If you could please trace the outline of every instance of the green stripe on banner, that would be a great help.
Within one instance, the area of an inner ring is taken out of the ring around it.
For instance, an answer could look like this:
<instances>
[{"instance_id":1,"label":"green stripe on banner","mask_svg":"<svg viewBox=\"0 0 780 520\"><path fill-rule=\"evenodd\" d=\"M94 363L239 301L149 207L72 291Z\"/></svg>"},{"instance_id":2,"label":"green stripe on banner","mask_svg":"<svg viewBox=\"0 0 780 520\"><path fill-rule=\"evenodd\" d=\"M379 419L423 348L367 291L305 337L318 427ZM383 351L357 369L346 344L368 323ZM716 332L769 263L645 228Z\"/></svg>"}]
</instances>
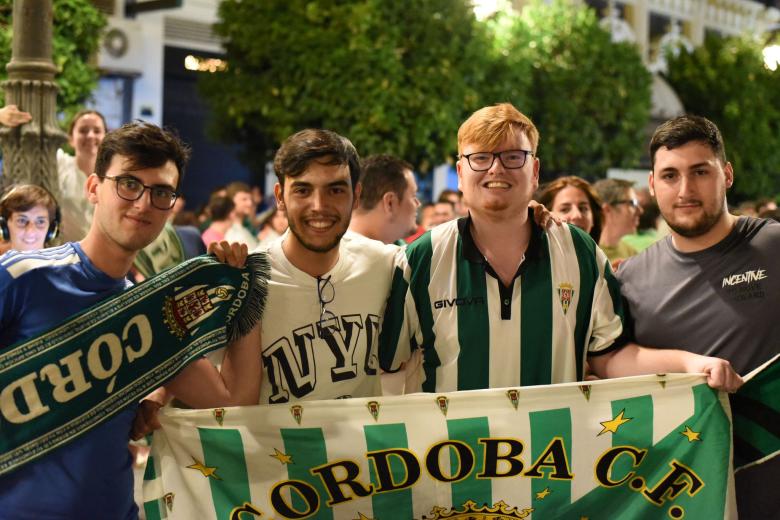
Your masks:
<instances>
[{"instance_id":1,"label":"green stripe on banner","mask_svg":"<svg viewBox=\"0 0 780 520\"><path fill-rule=\"evenodd\" d=\"M458 359L458 390L469 390L489 388L490 384L490 342L487 294L484 265L475 264L463 258L462 251L462 239L458 235L457 250L457 288L456 297L471 299L482 298L483 305L462 305L457 307L458 323L458 336L460 348Z\"/></svg>"},{"instance_id":2,"label":"green stripe on banner","mask_svg":"<svg viewBox=\"0 0 780 520\"><path fill-rule=\"evenodd\" d=\"M571 476L572 444L572 434L571 415L568 408L562 408L529 413L531 436L531 461L525 472L526 477L536 467L541 476L533 478L531 502L534 512L534 518L557 518L556 514L560 507L569 505L571 498L571 480L565 478L551 478L555 475L562 477L567 471ZM565 460L560 460L565 449Z\"/></svg>"},{"instance_id":3,"label":"green stripe on banner","mask_svg":"<svg viewBox=\"0 0 780 520\"><path fill-rule=\"evenodd\" d=\"M161 520L167 518L167 511L164 504L162 499L157 499L143 503L144 511L146 520Z\"/></svg>"},{"instance_id":4,"label":"green stripe on banner","mask_svg":"<svg viewBox=\"0 0 780 520\"><path fill-rule=\"evenodd\" d=\"M333 514L331 509L326 507L325 502L329 496L320 478L310 473L310 469L327 464L328 460L323 431L319 428L302 428L298 429L279 429L284 443L285 453L292 456L293 463L287 466L289 479L301 481L306 483L315 489L322 502L319 505L319 510L312 516L303 515L298 518L314 518L320 520L333 520ZM309 511L309 506L300 495L293 493L291 506L297 513L304 513Z\"/></svg>"},{"instance_id":5,"label":"green stripe on banner","mask_svg":"<svg viewBox=\"0 0 780 520\"><path fill-rule=\"evenodd\" d=\"M159 469L155 467L156 462L156 458L150 455L147 459L146 465L143 478L144 481L148 481L155 480L159 473Z\"/></svg>"},{"instance_id":6,"label":"green stripe on banner","mask_svg":"<svg viewBox=\"0 0 780 520\"><path fill-rule=\"evenodd\" d=\"M146 520L160 520L167 517L167 511L164 504L163 499L159 498L158 499L147 501L143 503L143 507ZM154 481L161 474L158 459L155 457L150 455L147 459L146 465L143 478L144 481Z\"/></svg>"},{"instance_id":7,"label":"green stripe on banner","mask_svg":"<svg viewBox=\"0 0 780 520\"><path fill-rule=\"evenodd\" d=\"M521 386L550 384L552 369L552 296L553 292L547 235L542 235L541 246L543 253L536 259L526 259L521 268Z\"/></svg>"},{"instance_id":8,"label":"green stripe on banner","mask_svg":"<svg viewBox=\"0 0 780 520\"><path fill-rule=\"evenodd\" d=\"M590 326L595 285L599 273L596 260L595 243L592 239L576 226L569 225L579 266L580 280L576 318L575 335L575 353L577 376L577 380L583 380L584 355L588 347L588 333Z\"/></svg>"},{"instance_id":9,"label":"green stripe on banner","mask_svg":"<svg viewBox=\"0 0 780 520\"><path fill-rule=\"evenodd\" d=\"M236 507L240 507L246 502L251 502L251 497L246 463L243 444L239 431L231 429L198 428L204 456L203 464L209 468L216 468L215 474L217 478L207 477L210 485L216 518L221 519L228 519L232 510Z\"/></svg>"},{"instance_id":10,"label":"green stripe on banner","mask_svg":"<svg viewBox=\"0 0 780 520\"><path fill-rule=\"evenodd\" d=\"M730 423L714 391L703 384L692 388L695 405L693 414L652 447L624 445L642 454L628 473L618 469L619 460L614 459L608 477L614 484L608 487L600 485L570 505L562 507L557 513L559 518L604 518L606 503L610 517L635 520L650 520L683 518L687 520L707 520L724 518L725 498L729 476L728 467L730 452ZM621 425L618 429L619 435L638 418L646 403L625 401L626 417L635 416L632 420ZM643 435L625 433L624 440L642 442ZM699 440L690 440L682 433L691 431L699 434ZM626 450L618 457L634 460L634 456ZM693 480L699 480L704 483L692 493ZM678 493L672 493L672 486L678 487Z\"/></svg>"},{"instance_id":11,"label":"green stripe on banner","mask_svg":"<svg viewBox=\"0 0 780 520\"><path fill-rule=\"evenodd\" d=\"M413 518L413 507L411 486L391 491L379 492L372 496L373 518ZM375 425L365 425L364 430L367 448L369 452L392 449L408 448L408 441L405 424ZM391 455L381 461L388 460L392 486L412 485L410 478L419 477L420 472L410 474L402 459L403 455ZM380 484L375 463L369 463L371 482L378 490ZM369 456L370 461L374 460Z\"/></svg>"},{"instance_id":12,"label":"green stripe on banner","mask_svg":"<svg viewBox=\"0 0 780 520\"><path fill-rule=\"evenodd\" d=\"M604 433L612 436L612 446L631 446L642 449L652 448L653 434L653 401L651 396L647 395L633 398L617 400L612 402L612 417L605 420L616 418L622 414L622 419L629 421L620 425L616 433ZM619 457L612 466L612 473L618 475L626 475L634 469L633 462L629 457Z\"/></svg>"},{"instance_id":13,"label":"green stripe on banner","mask_svg":"<svg viewBox=\"0 0 780 520\"><path fill-rule=\"evenodd\" d=\"M471 500L479 505L485 504L492 505L492 487L489 479L478 479L477 475L482 469L484 465L484 452L483 448L478 439L490 437L490 430L487 417L447 420L448 433L450 441L459 441L467 445L473 459L471 470L464 479L451 484L452 504L458 507L462 506L466 501ZM455 456L455 448L450 448L451 471L450 476L455 475L463 466L465 462L462 457Z\"/></svg>"}]
</instances>

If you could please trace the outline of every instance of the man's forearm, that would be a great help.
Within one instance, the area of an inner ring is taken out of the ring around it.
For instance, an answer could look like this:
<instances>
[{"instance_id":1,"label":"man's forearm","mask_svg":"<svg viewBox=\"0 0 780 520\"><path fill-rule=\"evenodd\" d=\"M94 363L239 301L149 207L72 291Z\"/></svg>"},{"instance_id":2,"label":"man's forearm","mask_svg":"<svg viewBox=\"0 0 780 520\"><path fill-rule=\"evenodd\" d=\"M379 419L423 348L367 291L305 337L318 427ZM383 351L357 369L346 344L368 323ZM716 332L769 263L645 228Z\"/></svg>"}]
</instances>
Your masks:
<instances>
[{"instance_id":1,"label":"man's forearm","mask_svg":"<svg viewBox=\"0 0 780 520\"><path fill-rule=\"evenodd\" d=\"M227 346L220 372L208 359L202 358L194 361L164 386L186 405L196 408L207 408L250 405L258 404L260 384L262 375L262 365L260 353L260 323L246 335Z\"/></svg>"}]
</instances>

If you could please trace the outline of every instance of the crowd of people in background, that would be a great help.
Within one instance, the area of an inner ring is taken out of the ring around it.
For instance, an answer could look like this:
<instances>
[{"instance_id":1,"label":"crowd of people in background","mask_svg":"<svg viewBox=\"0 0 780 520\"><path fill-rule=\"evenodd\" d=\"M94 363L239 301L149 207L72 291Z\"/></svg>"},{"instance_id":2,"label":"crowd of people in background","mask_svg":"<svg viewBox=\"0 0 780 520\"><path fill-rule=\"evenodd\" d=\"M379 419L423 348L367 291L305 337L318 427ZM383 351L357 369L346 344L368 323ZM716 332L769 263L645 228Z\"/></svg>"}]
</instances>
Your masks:
<instances>
[{"instance_id":1,"label":"crowd of people in background","mask_svg":"<svg viewBox=\"0 0 780 520\"><path fill-rule=\"evenodd\" d=\"M12 195L13 186L7 189L0 208L0 250L41 248L58 238L62 241L75 241L87 234L93 211L82 187L90 171L94 171L97 151L108 130L104 116L96 110L84 110L74 116L67 127L68 143L74 152L72 156L63 150L57 151L59 198L57 202L44 188L27 188ZM669 232L648 189L635 186L633 182L621 179L602 179L593 183L574 175L559 177L541 186L534 196L536 200L564 222L574 225L589 233L615 266L646 248ZM180 195L172 212L171 224L189 253L186 258L202 253L212 243L224 240L246 244L250 250L283 235L287 228L285 210L277 208L272 196L264 198L259 187L236 181L212 188L208 202L196 208L186 208L186 198ZM446 188L430 201L420 201L412 166L404 163L410 183L409 196L415 199L414 227L411 233L401 235L393 241L410 243L433 227L468 214L461 191ZM765 197L755 201L745 201L730 209L732 214L780 220L776 198ZM370 171L370 178L387 176L393 161L404 162L385 154L363 159L363 169ZM13 127L30 121L30 115L12 105L0 108L0 123ZM358 213L373 210L378 201L363 198ZM197 229L202 243L192 237L192 229ZM136 272L136 281L144 278ZM403 193L397 195L402 202Z\"/></svg>"},{"instance_id":2,"label":"crowd of people in background","mask_svg":"<svg viewBox=\"0 0 780 520\"><path fill-rule=\"evenodd\" d=\"M59 201L43 188L13 185L0 198L0 236L3 248L30 252L64 239L78 253L77 241L97 237L95 258L106 256L101 243L111 235L111 207L93 215L98 198L117 206L142 199L147 191L158 231L140 251L121 246L123 262L132 263L127 276L137 283L225 241L265 250L271 261L270 297L260 352L292 329L317 323L321 340L331 338L339 326L336 316L370 310L373 317L388 316L377 356L366 346L364 372L346 375L334 385L323 376L320 386L291 391L299 399L378 395L379 371L406 373L399 386L435 392L583 380L589 374L607 378L646 372L685 371L709 374L710 385L733 392L741 383L739 375L765 361L777 321L768 315L775 310L776 286L758 296L743 295L735 316L728 295L714 292L704 275L718 277L750 268L737 255L747 249L760 267L777 247L778 226L768 220L737 218L737 214L779 220L777 202L770 198L728 209L725 194L735 180L718 129L706 119L686 116L662 124L652 138L649 190L622 179L587 180L570 174L540 186L539 133L532 121L508 103L477 110L459 129L457 170L460 190L443 190L434 201L421 203L412 165L386 154L361 159L347 138L326 130L304 130L287 138L274 162L279 181L267 202L258 187L236 181L213 189L207 204L196 210L187 207L178 187L184 168L166 173L167 161L145 173L157 183L149 185L115 163L101 163L107 130L104 116L93 110L77 113L68 128L69 143L76 155L57 152ZM565 287L572 279L580 283L573 294L589 303L587 312L549 315L539 311L553 306L521 304L552 297L552 287ZM456 300L463 290L480 290L488 304L430 315L430 289ZM776 497L750 495L771 477L745 471L738 485L742 509ZM274 379L288 372L269 373L265 365L259 403L275 403L293 400ZM725 330L709 326L707 341L694 341L700 322L725 326L727 316L743 323L746 336L731 341ZM12 106L0 109L0 122L11 127L29 121L28 115ZM542 206L570 226L546 227L536 214ZM696 281L685 293L669 293L653 281L664 278L677 288ZM701 301L681 323L680 299ZM692 266L687 255L718 260ZM469 328L455 325L467 314L473 319ZM520 364L531 348L543 352ZM777 475L777 465L768 465L767 475ZM530 329L545 331L539 337L526 335ZM121 290L125 284L112 284L109 293ZM482 350L464 347L489 342ZM662 317L670 326L655 326ZM325 362L317 370L330 371Z\"/></svg>"}]
</instances>

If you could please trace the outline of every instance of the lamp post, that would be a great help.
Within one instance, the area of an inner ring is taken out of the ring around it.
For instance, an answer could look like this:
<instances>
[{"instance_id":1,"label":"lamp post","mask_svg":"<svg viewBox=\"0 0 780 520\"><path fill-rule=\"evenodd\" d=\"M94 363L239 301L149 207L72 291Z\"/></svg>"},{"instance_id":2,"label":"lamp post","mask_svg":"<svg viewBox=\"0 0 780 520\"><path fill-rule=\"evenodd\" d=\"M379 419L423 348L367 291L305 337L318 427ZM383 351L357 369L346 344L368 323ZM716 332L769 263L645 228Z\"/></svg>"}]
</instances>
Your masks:
<instances>
[{"instance_id":1,"label":"lamp post","mask_svg":"<svg viewBox=\"0 0 780 520\"><path fill-rule=\"evenodd\" d=\"M56 151L66 140L66 136L58 126L56 118L56 101L57 87L53 79L57 70L52 61L52 41L53 19L52 0L14 0L12 17L13 29L12 58L6 69L9 77L3 84L6 104L16 104L19 108L32 114L32 121L17 128L0 127L0 145L3 151L3 186L19 183L36 184L49 190L56 198L58 194Z\"/></svg>"}]
</instances>

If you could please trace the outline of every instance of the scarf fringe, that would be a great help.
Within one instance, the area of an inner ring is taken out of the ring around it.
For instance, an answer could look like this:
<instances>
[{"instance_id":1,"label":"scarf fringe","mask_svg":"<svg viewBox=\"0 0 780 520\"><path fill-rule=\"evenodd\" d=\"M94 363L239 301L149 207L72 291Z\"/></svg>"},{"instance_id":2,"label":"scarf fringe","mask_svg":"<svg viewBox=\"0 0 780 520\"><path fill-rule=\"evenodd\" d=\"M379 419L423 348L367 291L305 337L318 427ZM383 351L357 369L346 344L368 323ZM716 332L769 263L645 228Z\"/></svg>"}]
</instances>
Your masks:
<instances>
[{"instance_id":1,"label":"scarf fringe","mask_svg":"<svg viewBox=\"0 0 780 520\"><path fill-rule=\"evenodd\" d=\"M236 317L232 322L226 332L229 341L234 341L248 334L263 317L268 294L268 285L271 269L268 255L262 251L248 255L245 265L250 272L250 287L246 298Z\"/></svg>"}]
</instances>

